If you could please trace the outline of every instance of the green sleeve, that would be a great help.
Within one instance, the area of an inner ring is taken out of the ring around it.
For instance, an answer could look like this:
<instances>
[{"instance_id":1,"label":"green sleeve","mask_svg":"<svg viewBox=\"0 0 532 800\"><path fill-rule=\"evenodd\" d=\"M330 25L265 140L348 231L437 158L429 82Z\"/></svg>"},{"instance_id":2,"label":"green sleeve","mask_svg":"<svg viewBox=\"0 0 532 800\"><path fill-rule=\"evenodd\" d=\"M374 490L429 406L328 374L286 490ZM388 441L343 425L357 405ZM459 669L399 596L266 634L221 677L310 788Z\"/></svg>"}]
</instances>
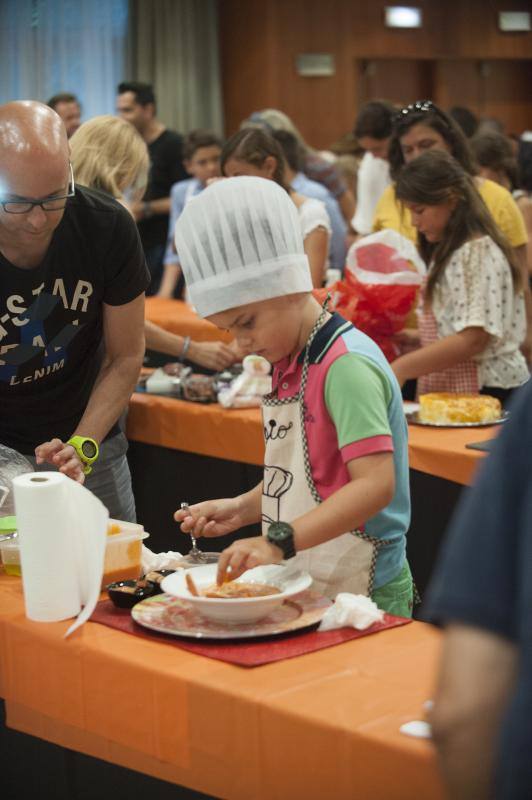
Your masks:
<instances>
[{"instance_id":1,"label":"green sleeve","mask_svg":"<svg viewBox=\"0 0 532 800\"><path fill-rule=\"evenodd\" d=\"M335 360L328 370L324 388L325 404L336 429L340 449L352 443L375 436L392 435L387 411L392 395L392 388L386 375L373 361L354 353L346 353Z\"/></svg>"}]
</instances>

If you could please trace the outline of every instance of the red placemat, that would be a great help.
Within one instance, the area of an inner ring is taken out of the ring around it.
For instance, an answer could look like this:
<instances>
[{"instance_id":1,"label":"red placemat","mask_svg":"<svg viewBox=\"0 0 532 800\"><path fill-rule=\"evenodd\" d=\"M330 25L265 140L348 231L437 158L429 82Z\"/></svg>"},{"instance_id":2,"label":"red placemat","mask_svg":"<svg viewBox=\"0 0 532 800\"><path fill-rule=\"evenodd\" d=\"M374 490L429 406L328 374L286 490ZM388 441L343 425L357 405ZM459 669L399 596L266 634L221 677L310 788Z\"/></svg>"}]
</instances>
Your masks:
<instances>
[{"instance_id":1,"label":"red placemat","mask_svg":"<svg viewBox=\"0 0 532 800\"><path fill-rule=\"evenodd\" d=\"M207 657L246 667L253 667L302 655L391 628L408 624L411 619L385 614L384 621L376 623L366 630L358 631L352 628L344 628L320 633L315 630L305 630L277 636L264 637L259 640L217 641L205 641L197 642L175 636L150 631L136 624L131 616L130 610L117 608L108 600L99 602L90 620L146 639L156 639L173 646Z\"/></svg>"}]
</instances>

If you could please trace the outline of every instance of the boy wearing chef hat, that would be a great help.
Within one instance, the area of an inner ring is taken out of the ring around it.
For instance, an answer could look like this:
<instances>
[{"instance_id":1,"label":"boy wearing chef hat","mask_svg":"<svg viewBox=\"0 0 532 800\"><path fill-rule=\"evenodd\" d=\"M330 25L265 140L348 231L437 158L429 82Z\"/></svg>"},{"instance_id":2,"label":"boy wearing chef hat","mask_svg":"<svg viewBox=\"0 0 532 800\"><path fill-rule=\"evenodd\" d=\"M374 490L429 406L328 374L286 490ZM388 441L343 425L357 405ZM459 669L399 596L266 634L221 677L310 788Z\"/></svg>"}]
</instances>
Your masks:
<instances>
[{"instance_id":1,"label":"boy wearing chef hat","mask_svg":"<svg viewBox=\"0 0 532 800\"><path fill-rule=\"evenodd\" d=\"M250 567L293 559L299 568L311 572L315 588L334 598L341 591L371 596L382 610L409 617L412 606L412 581L405 553L410 514L406 423L398 383L378 346L343 318L322 308L312 295L312 284L296 209L288 194L273 181L245 176L218 181L188 203L176 226L176 243L191 299L199 314L234 335L242 351L261 355L273 365L273 392L263 399L265 466L263 481L254 489L237 497L202 502L174 514L183 531L198 536L221 536L262 519L263 536L237 540L220 555L219 579L230 569L233 578Z\"/></svg>"}]
</instances>

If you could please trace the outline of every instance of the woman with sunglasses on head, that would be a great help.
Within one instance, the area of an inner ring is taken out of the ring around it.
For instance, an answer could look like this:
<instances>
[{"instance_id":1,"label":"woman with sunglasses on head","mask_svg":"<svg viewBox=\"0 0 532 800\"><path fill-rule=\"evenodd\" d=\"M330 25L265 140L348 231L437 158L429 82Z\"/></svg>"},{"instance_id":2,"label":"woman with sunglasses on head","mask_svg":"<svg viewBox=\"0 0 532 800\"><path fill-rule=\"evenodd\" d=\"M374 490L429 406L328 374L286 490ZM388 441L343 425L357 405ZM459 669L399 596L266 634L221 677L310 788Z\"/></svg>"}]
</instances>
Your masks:
<instances>
[{"instance_id":1,"label":"woman with sunglasses on head","mask_svg":"<svg viewBox=\"0 0 532 800\"><path fill-rule=\"evenodd\" d=\"M440 150L449 153L461 166L465 172L474 177L474 183L496 225L512 247L523 278L528 325L528 331L523 349L529 359L532 354L532 303L528 286L528 277L526 247L528 238L523 217L509 191L493 181L477 176L477 171L468 141L454 120L430 101L419 101L402 109L396 116L388 155L392 180L397 181L401 168L428 150ZM373 226L374 231L392 228L413 241L417 238L416 228L412 223L410 212L400 204L396 196L395 186L391 185L386 189L377 205Z\"/></svg>"},{"instance_id":2,"label":"woman with sunglasses on head","mask_svg":"<svg viewBox=\"0 0 532 800\"><path fill-rule=\"evenodd\" d=\"M426 283L423 289L419 323L420 347L399 358L391 365L401 385L408 379L418 378L418 392L480 392L496 396L504 403L514 388L528 381L529 373L525 360L519 348L526 326L521 274L512 250L491 217L475 186L474 179L447 153L438 150L425 153L403 167L396 182L396 196L408 211L418 234L419 250L429 267Z\"/></svg>"}]
</instances>

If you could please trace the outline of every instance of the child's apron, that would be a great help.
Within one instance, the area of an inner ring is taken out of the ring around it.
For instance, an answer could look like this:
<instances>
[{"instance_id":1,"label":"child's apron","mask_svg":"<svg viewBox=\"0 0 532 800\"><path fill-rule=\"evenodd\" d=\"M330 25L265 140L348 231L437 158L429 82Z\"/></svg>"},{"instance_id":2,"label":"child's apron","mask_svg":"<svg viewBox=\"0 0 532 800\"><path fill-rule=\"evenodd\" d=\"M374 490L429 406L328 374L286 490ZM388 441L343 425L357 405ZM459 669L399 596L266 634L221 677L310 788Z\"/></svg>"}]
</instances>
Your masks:
<instances>
[{"instance_id":1,"label":"child's apron","mask_svg":"<svg viewBox=\"0 0 532 800\"><path fill-rule=\"evenodd\" d=\"M420 395L432 392L452 392L474 394L479 394L478 368L474 361L470 360L459 363L443 371L420 376L417 381L417 394ZM425 302L427 277L426 275L421 285L420 299L419 328L421 347L432 344L440 339L436 319L430 307Z\"/></svg>"},{"instance_id":2,"label":"child's apron","mask_svg":"<svg viewBox=\"0 0 532 800\"><path fill-rule=\"evenodd\" d=\"M262 501L262 527L264 536L270 523L276 521L292 522L321 503L322 499L313 481L304 421L305 413L304 398L308 372L310 345L315 335L325 320L325 311L317 321L307 343L299 394L280 400L275 393L263 397L262 409L265 440L265 462ZM290 563L297 563L298 568L309 572L314 580L314 588L334 599L339 592L370 595L372 591L378 548L389 542L371 537L358 530L342 534L327 542L299 552Z\"/></svg>"}]
</instances>

